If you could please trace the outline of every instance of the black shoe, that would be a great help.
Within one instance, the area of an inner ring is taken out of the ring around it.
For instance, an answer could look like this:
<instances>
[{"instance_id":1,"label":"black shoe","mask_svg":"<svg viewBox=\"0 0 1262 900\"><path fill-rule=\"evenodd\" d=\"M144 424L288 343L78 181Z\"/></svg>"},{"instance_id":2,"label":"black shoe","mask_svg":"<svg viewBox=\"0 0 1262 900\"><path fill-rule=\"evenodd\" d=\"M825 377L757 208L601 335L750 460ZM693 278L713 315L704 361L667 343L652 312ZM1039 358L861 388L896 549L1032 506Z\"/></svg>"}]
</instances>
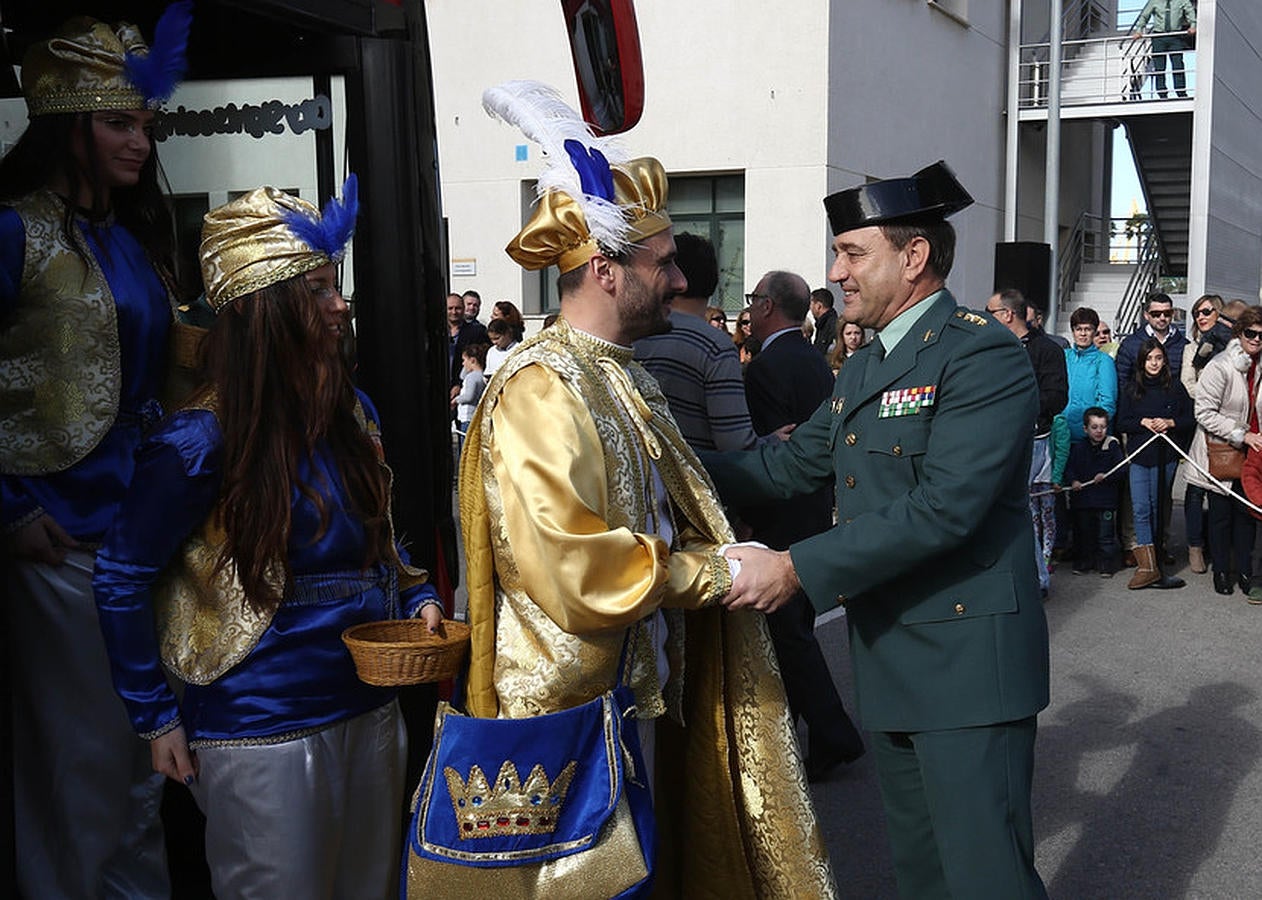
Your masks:
<instances>
[{"instance_id":1,"label":"black shoe","mask_svg":"<svg viewBox=\"0 0 1262 900\"><path fill-rule=\"evenodd\" d=\"M1233 593L1233 587L1230 573L1220 572L1214 571L1213 578L1215 591L1219 594L1224 595L1229 595Z\"/></svg>"},{"instance_id":2,"label":"black shoe","mask_svg":"<svg viewBox=\"0 0 1262 900\"><path fill-rule=\"evenodd\" d=\"M1248 594L1251 586L1251 577L1242 574L1238 576L1237 582L1239 585L1242 593Z\"/></svg>"}]
</instances>

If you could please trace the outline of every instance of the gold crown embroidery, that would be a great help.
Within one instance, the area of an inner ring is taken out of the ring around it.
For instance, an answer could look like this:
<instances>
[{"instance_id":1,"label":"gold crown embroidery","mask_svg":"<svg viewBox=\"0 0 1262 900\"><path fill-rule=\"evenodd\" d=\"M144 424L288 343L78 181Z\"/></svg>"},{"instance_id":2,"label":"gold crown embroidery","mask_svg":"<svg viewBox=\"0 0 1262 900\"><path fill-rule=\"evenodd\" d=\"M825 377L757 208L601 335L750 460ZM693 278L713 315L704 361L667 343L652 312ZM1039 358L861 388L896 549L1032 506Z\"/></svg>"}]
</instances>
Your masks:
<instances>
[{"instance_id":1,"label":"gold crown embroidery","mask_svg":"<svg viewBox=\"0 0 1262 900\"><path fill-rule=\"evenodd\" d=\"M462 839L527 834L545 834L553 832L578 762L570 761L553 782L549 782L542 763L534 766L524 784L520 781L516 765L510 760L503 763L492 788L480 767L475 765L471 768L467 782L452 767L445 767L444 771Z\"/></svg>"}]
</instances>

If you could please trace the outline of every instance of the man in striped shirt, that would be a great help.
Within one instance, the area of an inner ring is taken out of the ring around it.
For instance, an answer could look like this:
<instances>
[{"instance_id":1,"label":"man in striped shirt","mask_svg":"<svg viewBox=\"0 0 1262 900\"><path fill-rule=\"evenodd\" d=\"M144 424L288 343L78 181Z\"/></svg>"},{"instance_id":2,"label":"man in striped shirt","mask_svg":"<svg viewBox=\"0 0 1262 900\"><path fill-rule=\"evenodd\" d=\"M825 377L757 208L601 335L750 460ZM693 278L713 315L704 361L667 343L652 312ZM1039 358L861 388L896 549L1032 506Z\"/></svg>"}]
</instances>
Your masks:
<instances>
[{"instance_id":1,"label":"man in striped shirt","mask_svg":"<svg viewBox=\"0 0 1262 900\"><path fill-rule=\"evenodd\" d=\"M658 381L684 438L694 451L750 449L758 440L751 424L737 352L729 335L707 324L703 315L718 282L718 263L711 241L689 233L675 234L677 253L676 262L688 281L688 289L672 299L671 330L667 333L644 338L635 342L635 357Z\"/></svg>"}]
</instances>

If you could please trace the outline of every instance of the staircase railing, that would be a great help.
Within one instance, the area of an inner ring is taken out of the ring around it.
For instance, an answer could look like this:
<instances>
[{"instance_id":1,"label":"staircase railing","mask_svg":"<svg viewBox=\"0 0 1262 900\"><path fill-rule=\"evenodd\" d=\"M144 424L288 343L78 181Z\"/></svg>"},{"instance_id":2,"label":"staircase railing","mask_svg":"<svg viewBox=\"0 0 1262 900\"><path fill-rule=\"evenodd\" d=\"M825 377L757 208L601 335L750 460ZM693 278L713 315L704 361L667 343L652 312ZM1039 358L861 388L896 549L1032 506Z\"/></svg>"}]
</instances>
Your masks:
<instances>
[{"instance_id":1,"label":"staircase railing","mask_svg":"<svg viewBox=\"0 0 1262 900\"><path fill-rule=\"evenodd\" d=\"M1079 217L1069 234L1062 242L1059 260L1059 311L1067 311L1072 303L1072 295L1081 278L1083 265L1109 263L1121 265L1135 265L1141 257L1144 236L1152 227L1145 221L1119 217L1106 217L1084 212Z\"/></svg>"},{"instance_id":2,"label":"staircase railing","mask_svg":"<svg viewBox=\"0 0 1262 900\"><path fill-rule=\"evenodd\" d=\"M1161 258L1158 235L1150 224L1145 224L1141 232L1141 239L1137 266L1129 282L1118 309L1114 324L1115 332L1119 334L1131 333L1138 324L1143 301L1154 288L1160 271Z\"/></svg>"},{"instance_id":3,"label":"staircase railing","mask_svg":"<svg viewBox=\"0 0 1262 900\"><path fill-rule=\"evenodd\" d=\"M1062 41L1062 106L1077 106L1145 100L1165 100L1153 91L1144 97L1150 75L1150 64L1153 59L1152 38L1166 34L1147 34L1139 40L1112 35ZM1051 43L1041 42L1021 45L1022 62L1019 89L1019 105L1022 110L1047 107L1048 75ZM1172 94L1172 100L1195 96L1195 49L1162 53L1163 70L1168 69L1167 78L1173 79L1174 55L1180 55L1183 63L1179 70L1187 82L1184 95ZM1090 75L1073 69L1091 48L1099 48L1093 56L1098 62L1098 74ZM1183 35L1172 31L1169 35Z\"/></svg>"},{"instance_id":4,"label":"staircase railing","mask_svg":"<svg viewBox=\"0 0 1262 900\"><path fill-rule=\"evenodd\" d=\"M1057 308L1062 312L1067 310L1072 292L1080 277L1084 254L1084 239L1088 214L1083 212L1079 217L1070 233L1063 242L1060 251Z\"/></svg>"}]
</instances>

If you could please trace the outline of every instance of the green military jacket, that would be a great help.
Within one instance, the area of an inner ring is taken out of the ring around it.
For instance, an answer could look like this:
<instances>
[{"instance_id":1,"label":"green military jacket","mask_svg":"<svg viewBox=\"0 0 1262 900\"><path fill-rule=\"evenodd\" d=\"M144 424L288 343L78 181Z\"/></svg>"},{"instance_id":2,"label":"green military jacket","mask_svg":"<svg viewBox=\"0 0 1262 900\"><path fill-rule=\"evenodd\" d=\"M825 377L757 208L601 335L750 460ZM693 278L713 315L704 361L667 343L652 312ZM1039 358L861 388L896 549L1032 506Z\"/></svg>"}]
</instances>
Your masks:
<instances>
[{"instance_id":1,"label":"green military jacket","mask_svg":"<svg viewBox=\"0 0 1262 900\"><path fill-rule=\"evenodd\" d=\"M805 591L818 609L845 604L860 712L865 729L881 731L939 730L1014 721L1034 714L1048 703L1048 638L1035 566L1028 488L1032 428L1038 409L1037 389L1026 351L1009 331L993 319L959 307L946 290L924 301L925 312L887 357L877 362L870 348L861 349L841 370L832 397L786 441L745 452L703 455L724 500L737 504L807 493L835 476L838 522L833 528L790 546L790 554Z\"/></svg>"}]
</instances>

